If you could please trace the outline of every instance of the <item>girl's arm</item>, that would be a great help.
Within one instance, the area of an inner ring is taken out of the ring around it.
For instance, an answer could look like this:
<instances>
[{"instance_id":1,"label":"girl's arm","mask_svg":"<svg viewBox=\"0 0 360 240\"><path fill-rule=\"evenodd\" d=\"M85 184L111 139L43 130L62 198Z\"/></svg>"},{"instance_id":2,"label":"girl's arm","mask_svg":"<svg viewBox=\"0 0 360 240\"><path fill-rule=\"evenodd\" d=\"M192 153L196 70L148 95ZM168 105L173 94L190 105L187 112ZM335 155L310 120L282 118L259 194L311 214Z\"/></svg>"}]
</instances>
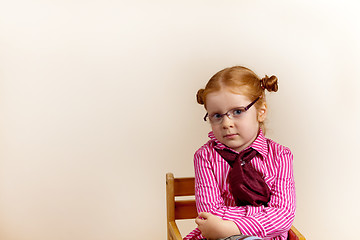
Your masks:
<instances>
[{"instance_id":1,"label":"girl's arm","mask_svg":"<svg viewBox=\"0 0 360 240\"><path fill-rule=\"evenodd\" d=\"M230 207L228 203L226 204L222 195L219 185L221 181L226 181L227 173L230 167L225 161L221 163L216 161L212 162L209 159L211 154L210 149L202 148L196 152L194 158L195 180L195 190L196 204L198 213L205 212L210 213L223 219L224 220L232 220L239 217L245 217L246 211L244 207ZM222 174L224 179L225 180L219 180L219 175L217 179L213 171L218 171L218 175Z\"/></svg>"},{"instance_id":2,"label":"girl's arm","mask_svg":"<svg viewBox=\"0 0 360 240\"><path fill-rule=\"evenodd\" d=\"M210 240L213 239L218 239L240 234L239 228L237 226L233 221L226 220L222 220L222 219L210 213L205 212L201 212L195 221L198 226L199 231L200 230L203 237Z\"/></svg>"},{"instance_id":3,"label":"girl's arm","mask_svg":"<svg viewBox=\"0 0 360 240\"><path fill-rule=\"evenodd\" d=\"M220 169L214 169L208 160L204 151L195 153L195 159L196 197L198 212L208 212L220 217L224 220L231 220L237 225L242 234L251 235L255 235L261 237L273 237L287 231L291 226L294 218L295 210L295 192L292 163L293 156L289 150L285 149L278 157L277 173L275 182L271 190L271 198L267 207L262 206L258 207L251 206L231 207L226 205L221 195L219 187L213 172Z\"/></svg>"}]
</instances>

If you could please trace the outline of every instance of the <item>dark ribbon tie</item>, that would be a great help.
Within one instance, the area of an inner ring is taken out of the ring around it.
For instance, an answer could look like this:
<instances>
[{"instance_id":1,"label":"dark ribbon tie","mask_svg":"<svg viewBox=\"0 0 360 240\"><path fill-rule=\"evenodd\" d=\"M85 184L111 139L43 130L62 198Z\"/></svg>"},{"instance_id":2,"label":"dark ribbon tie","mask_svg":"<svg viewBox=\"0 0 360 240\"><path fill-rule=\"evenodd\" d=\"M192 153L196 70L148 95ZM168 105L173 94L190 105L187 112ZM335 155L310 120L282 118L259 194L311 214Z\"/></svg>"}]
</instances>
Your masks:
<instances>
[{"instance_id":1,"label":"dark ribbon tie","mask_svg":"<svg viewBox=\"0 0 360 240\"><path fill-rule=\"evenodd\" d=\"M217 152L228 162L231 167L228 177L231 192L235 200L237 206L253 205L254 206L267 205L270 199L270 190L259 172L256 171L249 162L253 159L258 152L252 148L247 149L238 154L228 149L216 149Z\"/></svg>"}]
</instances>

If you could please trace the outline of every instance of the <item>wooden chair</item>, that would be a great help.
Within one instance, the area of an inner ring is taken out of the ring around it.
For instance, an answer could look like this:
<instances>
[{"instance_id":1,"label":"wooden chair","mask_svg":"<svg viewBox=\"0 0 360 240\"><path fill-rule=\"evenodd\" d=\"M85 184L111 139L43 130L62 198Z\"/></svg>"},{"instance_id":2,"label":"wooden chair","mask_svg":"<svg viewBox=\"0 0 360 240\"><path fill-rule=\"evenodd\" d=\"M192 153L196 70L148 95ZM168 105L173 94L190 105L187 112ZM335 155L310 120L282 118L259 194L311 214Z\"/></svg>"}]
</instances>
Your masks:
<instances>
[{"instance_id":1,"label":"wooden chair","mask_svg":"<svg viewBox=\"0 0 360 240\"><path fill-rule=\"evenodd\" d=\"M167 224L168 240L183 240L175 220L186 219L194 219L198 216L194 199L188 200L178 200L174 197L189 196L194 196L195 192L195 182L194 178L174 178L173 173L166 173L166 191L167 213ZM305 238L293 225L288 234L288 240L305 240Z\"/></svg>"}]
</instances>

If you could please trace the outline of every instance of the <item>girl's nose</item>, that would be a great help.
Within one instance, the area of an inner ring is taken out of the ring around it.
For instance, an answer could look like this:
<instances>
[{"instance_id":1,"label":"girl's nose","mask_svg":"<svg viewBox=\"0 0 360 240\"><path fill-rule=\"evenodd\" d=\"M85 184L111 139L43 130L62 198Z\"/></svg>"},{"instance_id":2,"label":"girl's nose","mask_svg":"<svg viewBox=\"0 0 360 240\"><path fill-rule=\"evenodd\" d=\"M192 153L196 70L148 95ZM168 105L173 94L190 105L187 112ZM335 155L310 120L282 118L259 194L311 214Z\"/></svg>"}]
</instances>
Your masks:
<instances>
[{"instance_id":1,"label":"girl's nose","mask_svg":"<svg viewBox=\"0 0 360 240\"><path fill-rule=\"evenodd\" d=\"M234 126L233 121L228 115L224 115L226 116L223 116L222 122L222 126L224 129L233 127Z\"/></svg>"}]
</instances>

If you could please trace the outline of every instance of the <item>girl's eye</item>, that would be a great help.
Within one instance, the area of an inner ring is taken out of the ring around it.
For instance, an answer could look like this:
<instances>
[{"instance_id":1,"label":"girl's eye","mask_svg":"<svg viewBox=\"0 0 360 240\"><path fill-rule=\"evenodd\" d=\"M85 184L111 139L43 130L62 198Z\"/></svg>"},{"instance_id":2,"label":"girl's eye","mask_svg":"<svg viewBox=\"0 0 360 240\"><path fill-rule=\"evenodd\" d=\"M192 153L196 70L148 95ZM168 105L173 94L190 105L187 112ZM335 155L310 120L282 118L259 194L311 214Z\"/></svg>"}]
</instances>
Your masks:
<instances>
[{"instance_id":1,"label":"girl's eye","mask_svg":"<svg viewBox=\"0 0 360 240\"><path fill-rule=\"evenodd\" d=\"M233 112L234 117L235 116L239 115L244 111L241 109L234 109Z\"/></svg>"},{"instance_id":2,"label":"girl's eye","mask_svg":"<svg viewBox=\"0 0 360 240\"><path fill-rule=\"evenodd\" d=\"M222 115L217 113L215 114L213 114L212 117L214 119L221 119L222 117Z\"/></svg>"}]
</instances>

